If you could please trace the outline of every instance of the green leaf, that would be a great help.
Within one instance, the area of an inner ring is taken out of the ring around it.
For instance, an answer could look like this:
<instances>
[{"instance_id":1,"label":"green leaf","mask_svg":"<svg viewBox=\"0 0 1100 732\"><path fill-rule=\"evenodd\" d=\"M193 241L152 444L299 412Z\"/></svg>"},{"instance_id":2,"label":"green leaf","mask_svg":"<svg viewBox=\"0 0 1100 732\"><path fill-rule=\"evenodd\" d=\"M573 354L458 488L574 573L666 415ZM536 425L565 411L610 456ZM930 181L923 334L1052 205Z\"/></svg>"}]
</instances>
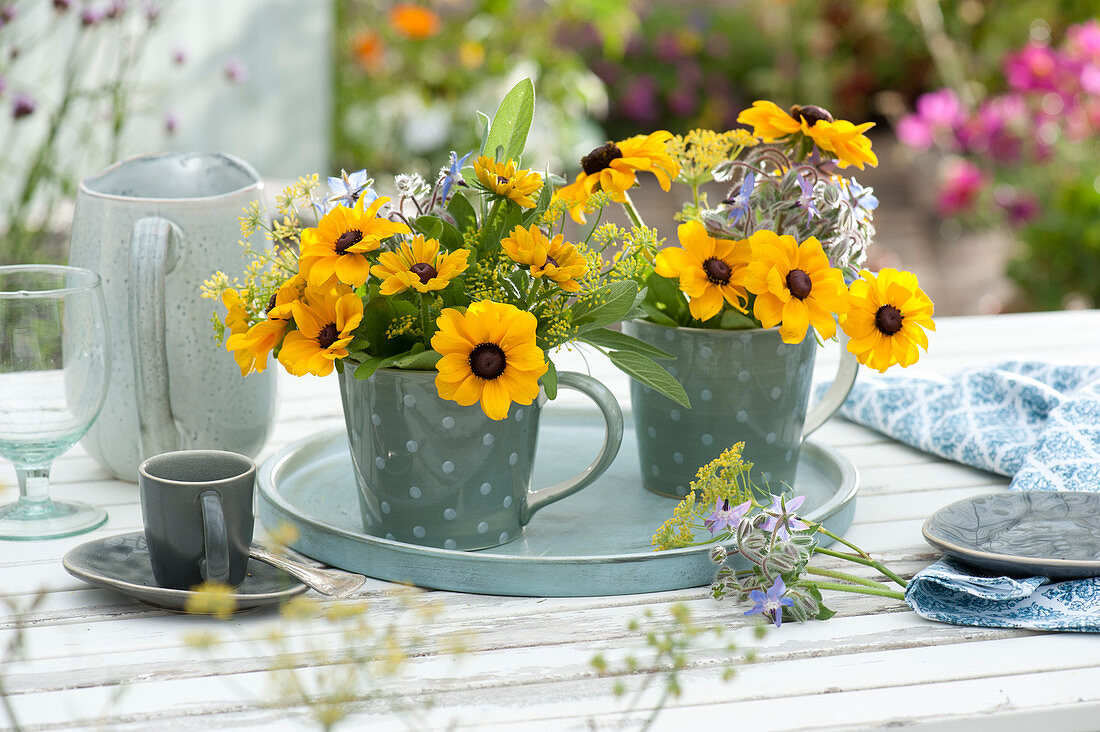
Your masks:
<instances>
[{"instance_id":1,"label":"green leaf","mask_svg":"<svg viewBox=\"0 0 1100 732\"><path fill-rule=\"evenodd\" d=\"M409 370L431 370L435 368L436 364L442 356L434 350L422 350L416 353L411 353L394 361L393 365L397 368Z\"/></svg>"},{"instance_id":2,"label":"green leaf","mask_svg":"<svg viewBox=\"0 0 1100 732\"><path fill-rule=\"evenodd\" d=\"M662 311L678 325L684 325L690 321L690 315L687 302L676 281L653 273L646 279L647 301L658 310Z\"/></svg>"},{"instance_id":3,"label":"green leaf","mask_svg":"<svg viewBox=\"0 0 1100 732\"><path fill-rule=\"evenodd\" d=\"M518 161L524 149L533 116L535 97L535 91L531 79L525 78L515 85L502 100L494 116L482 149L484 154L494 154L498 147L503 148L504 159L513 159Z\"/></svg>"},{"instance_id":4,"label":"green leaf","mask_svg":"<svg viewBox=\"0 0 1100 732\"><path fill-rule=\"evenodd\" d=\"M615 366L633 378L686 408L690 408L690 401L682 385L678 382L653 360L646 356L635 353L620 351L611 351L607 355Z\"/></svg>"},{"instance_id":5,"label":"green leaf","mask_svg":"<svg viewBox=\"0 0 1100 732\"><path fill-rule=\"evenodd\" d=\"M548 399L552 400L556 398L557 394L557 373L556 368L551 360L547 358L548 371L542 376L540 380L546 392Z\"/></svg>"},{"instance_id":6,"label":"green leaf","mask_svg":"<svg viewBox=\"0 0 1100 732\"><path fill-rule=\"evenodd\" d=\"M482 141L480 153L484 154L489 133L491 126L491 122L488 116L481 111L477 111L476 115L478 132L478 136Z\"/></svg>"},{"instance_id":7,"label":"green leaf","mask_svg":"<svg viewBox=\"0 0 1100 732\"><path fill-rule=\"evenodd\" d=\"M475 228L477 227L477 218L475 210L464 194L457 192L451 199L447 206L448 212L455 218L459 231Z\"/></svg>"},{"instance_id":8,"label":"green leaf","mask_svg":"<svg viewBox=\"0 0 1100 732\"><path fill-rule=\"evenodd\" d=\"M415 221L415 227L428 238L440 239L443 232L443 221L437 217L428 215L421 215Z\"/></svg>"},{"instance_id":9,"label":"green leaf","mask_svg":"<svg viewBox=\"0 0 1100 732\"><path fill-rule=\"evenodd\" d=\"M623 333L605 328L601 328L586 332L581 336L580 340L615 351L627 351L640 354L659 359L674 359L674 356L646 342Z\"/></svg>"},{"instance_id":10,"label":"green leaf","mask_svg":"<svg viewBox=\"0 0 1100 732\"><path fill-rule=\"evenodd\" d=\"M751 317L735 310L727 310L721 314L719 322L719 328L726 330L738 330L759 328L760 324Z\"/></svg>"},{"instance_id":11,"label":"green leaf","mask_svg":"<svg viewBox=\"0 0 1100 732\"><path fill-rule=\"evenodd\" d=\"M596 289L586 299L576 302L571 308L573 326L586 330L611 324L620 321L632 309L638 289L637 284L630 280L621 280Z\"/></svg>"},{"instance_id":12,"label":"green leaf","mask_svg":"<svg viewBox=\"0 0 1100 732\"><path fill-rule=\"evenodd\" d=\"M656 305L650 302L645 302L642 306L645 316L651 321L657 324L674 327L679 325L678 322L665 313L665 311L658 309Z\"/></svg>"},{"instance_id":13,"label":"green leaf","mask_svg":"<svg viewBox=\"0 0 1100 732\"><path fill-rule=\"evenodd\" d=\"M383 358L372 356L365 356L363 361L354 372L354 378L361 380L369 379L374 372L381 368L386 368L393 364L400 356L392 356Z\"/></svg>"}]
</instances>

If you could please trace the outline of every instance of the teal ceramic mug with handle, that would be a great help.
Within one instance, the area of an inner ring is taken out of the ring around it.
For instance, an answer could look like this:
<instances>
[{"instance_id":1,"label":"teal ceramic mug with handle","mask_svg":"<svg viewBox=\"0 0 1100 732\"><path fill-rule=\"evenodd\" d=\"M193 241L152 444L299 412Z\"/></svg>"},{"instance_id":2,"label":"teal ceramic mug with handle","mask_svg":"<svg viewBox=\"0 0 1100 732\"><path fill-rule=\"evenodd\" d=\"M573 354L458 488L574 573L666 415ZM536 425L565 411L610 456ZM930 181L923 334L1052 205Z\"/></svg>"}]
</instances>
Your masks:
<instances>
[{"instance_id":1,"label":"teal ceramic mug with handle","mask_svg":"<svg viewBox=\"0 0 1100 732\"><path fill-rule=\"evenodd\" d=\"M595 379L575 372L558 373L558 387L582 392L595 402L606 425L605 439L595 459L568 481L532 491L531 482L543 396L526 406L513 403L506 419L497 422L487 417L478 405L467 407L439 398L435 385L435 373L381 368L368 380L356 380L348 367L341 376L341 392L365 533L393 540L444 549L474 550L495 546L516 539L537 511L588 486L610 467L621 445L624 430L621 410L612 393Z\"/></svg>"},{"instance_id":2,"label":"teal ceramic mug with handle","mask_svg":"<svg viewBox=\"0 0 1100 732\"><path fill-rule=\"evenodd\" d=\"M782 484L795 485L800 448L805 437L826 422L845 400L856 377L858 362L843 346L847 338L840 332L842 354L836 379L819 403L807 409L818 342L811 332L800 344L784 344L776 328L732 331L664 326L640 320L624 322L624 332L652 344L675 356L677 360L660 362L686 389L693 408L686 409L635 381L630 385L643 486L653 492L674 497L685 496L698 470L736 442L744 441L746 460L755 463L752 477L757 484L778 491Z\"/></svg>"}]
</instances>

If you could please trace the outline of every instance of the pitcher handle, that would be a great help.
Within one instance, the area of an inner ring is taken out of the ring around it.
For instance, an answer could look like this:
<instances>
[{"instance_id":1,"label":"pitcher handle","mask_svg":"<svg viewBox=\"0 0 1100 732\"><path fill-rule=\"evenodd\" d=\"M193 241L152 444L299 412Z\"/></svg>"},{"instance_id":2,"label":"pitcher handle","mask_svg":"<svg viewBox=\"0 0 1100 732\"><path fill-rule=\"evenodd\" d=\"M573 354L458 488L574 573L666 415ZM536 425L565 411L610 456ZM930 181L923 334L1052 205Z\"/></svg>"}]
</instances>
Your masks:
<instances>
[{"instance_id":1,"label":"pitcher handle","mask_svg":"<svg viewBox=\"0 0 1100 732\"><path fill-rule=\"evenodd\" d=\"M529 492L527 502L520 518L522 524L527 524L535 512L548 505L572 494L591 484L611 466L620 448L624 432L623 416L619 405L611 391L597 380L587 375L575 372L559 372L557 386L582 392L594 401L601 412L606 426L605 438L599 453L589 465L570 479L545 488Z\"/></svg>"},{"instance_id":2,"label":"pitcher handle","mask_svg":"<svg viewBox=\"0 0 1100 732\"><path fill-rule=\"evenodd\" d=\"M173 227L169 221L156 217L138 219L133 225L130 242L130 266L129 313L133 369L139 425L140 459L179 449L180 437L170 406L165 311L166 274L170 269L169 258Z\"/></svg>"},{"instance_id":3,"label":"pitcher handle","mask_svg":"<svg viewBox=\"0 0 1100 732\"><path fill-rule=\"evenodd\" d=\"M838 328L837 334L840 351L840 357L835 378L820 401L810 411L805 418L803 433L803 439L824 424L842 406L853 386L858 372L858 362L856 357L847 350L848 335Z\"/></svg>"}]
</instances>

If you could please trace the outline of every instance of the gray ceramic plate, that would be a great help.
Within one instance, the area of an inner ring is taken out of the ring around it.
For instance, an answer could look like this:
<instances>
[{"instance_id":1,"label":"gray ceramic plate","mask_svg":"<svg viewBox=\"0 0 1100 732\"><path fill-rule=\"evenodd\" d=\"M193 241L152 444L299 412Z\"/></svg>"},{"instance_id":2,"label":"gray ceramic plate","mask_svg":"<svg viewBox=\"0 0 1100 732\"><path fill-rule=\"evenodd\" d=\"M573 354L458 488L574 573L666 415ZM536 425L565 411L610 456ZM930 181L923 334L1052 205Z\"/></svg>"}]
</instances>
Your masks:
<instances>
[{"instance_id":1,"label":"gray ceramic plate","mask_svg":"<svg viewBox=\"0 0 1100 732\"><path fill-rule=\"evenodd\" d=\"M438 589L478 593L527 596L591 596L643 593L705 585L716 575L706 546L654 552L649 539L678 501L648 492L640 486L635 438L629 427L613 467L591 486L538 512L519 539L498 547L475 552L428 548L363 534L352 466L344 430L330 431L291 444L267 460L258 470L259 516L269 529L287 521L299 531L295 550L336 567L382 579ZM852 464L835 450L809 442L802 451L795 491L807 495L805 516L840 534L848 528L854 514L859 475ZM542 421L534 481L537 488L569 477L579 465L587 464L603 440L603 427L595 419L548 412Z\"/></svg>"},{"instance_id":2,"label":"gray ceramic plate","mask_svg":"<svg viewBox=\"0 0 1100 732\"><path fill-rule=\"evenodd\" d=\"M926 541L944 553L981 568L1013 576L1044 576L1056 579L1100 576L1100 494L1087 492L1021 492L997 493L964 499L940 509L925 522L922 530Z\"/></svg>"},{"instance_id":3,"label":"gray ceramic plate","mask_svg":"<svg viewBox=\"0 0 1100 732\"><path fill-rule=\"evenodd\" d=\"M133 532L90 541L72 549L63 556L63 565L71 575L105 589L113 590L159 608L183 612L187 600L195 594L191 591L166 588L156 586L143 532ZM306 590L306 586L281 570L250 558L246 578L235 590L234 597L238 611L277 603Z\"/></svg>"}]
</instances>

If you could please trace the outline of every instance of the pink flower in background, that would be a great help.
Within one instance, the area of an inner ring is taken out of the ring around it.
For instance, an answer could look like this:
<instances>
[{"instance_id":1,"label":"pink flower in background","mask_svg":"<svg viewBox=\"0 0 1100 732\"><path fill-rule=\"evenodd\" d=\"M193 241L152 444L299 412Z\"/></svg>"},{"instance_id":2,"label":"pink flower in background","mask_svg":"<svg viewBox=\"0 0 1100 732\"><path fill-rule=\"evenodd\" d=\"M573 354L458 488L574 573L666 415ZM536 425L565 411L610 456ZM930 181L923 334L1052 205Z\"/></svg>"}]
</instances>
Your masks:
<instances>
[{"instance_id":1,"label":"pink flower in background","mask_svg":"<svg viewBox=\"0 0 1100 732\"><path fill-rule=\"evenodd\" d=\"M1058 78L1063 66L1063 61L1056 52L1047 46L1031 43L1018 52L1008 54L1004 63L1004 74L1009 85L1019 91L1054 90L1058 87Z\"/></svg>"},{"instance_id":2,"label":"pink flower in background","mask_svg":"<svg viewBox=\"0 0 1100 732\"><path fill-rule=\"evenodd\" d=\"M931 147L939 139L943 139L953 149L955 132L964 124L965 116L961 102L953 90L945 88L937 91L924 94L917 99L915 112L902 118L898 123L897 132L899 139L908 146L923 150Z\"/></svg>"},{"instance_id":3,"label":"pink flower in background","mask_svg":"<svg viewBox=\"0 0 1100 732\"><path fill-rule=\"evenodd\" d=\"M1100 65L1100 21L1093 19L1083 23L1071 26L1066 30L1066 49L1073 57L1089 60Z\"/></svg>"},{"instance_id":4,"label":"pink flower in background","mask_svg":"<svg viewBox=\"0 0 1100 732\"><path fill-rule=\"evenodd\" d=\"M667 96L667 103L670 110L674 115L682 117L687 117L693 114L697 108L697 95L691 88L684 86L680 86Z\"/></svg>"},{"instance_id":5,"label":"pink flower in background","mask_svg":"<svg viewBox=\"0 0 1100 732\"><path fill-rule=\"evenodd\" d=\"M1031 125L1031 116L1025 99L1020 94L1007 94L988 99L981 104L976 114L966 121L958 134L959 141L965 150L991 156L1003 161L1018 161L1022 156L1025 133Z\"/></svg>"},{"instance_id":6,"label":"pink flower in background","mask_svg":"<svg viewBox=\"0 0 1100 732\"><path fill-rule=\"evenodd\" d=\"M624 115L637 122L650 123L655 122L659 117L658 96L658 84L652 76L644 74L632 79L628 82L619 102L620 109Z\"/></svg>"},{"instance_id":7,"label":"pink flower in background","mask_svg":"<svg viewBox=\"0 0 1100 732\"><path fill-rule=\"evenodd\" d=\"M239 58L234 56L226 60L223 69L226 77L230 82L239 84L247 81L250 75L249 69Z\"/></svg>"},{"instance_id":8,"label":"pink flower in background","mask_svg":"<svg viewBox=\"0 0 1100 732\"><path fill-rule=\"evenodd\" d=\"M0 7L0 26L10 23L14 20L17 14L17 11L15 6L11 4L7 4Z\"/></svg>"},{"instance_id":9,"label":"pink flower in background","mask_svg":"<svg viewBox=\"0 0 1100 732\"><path fill-rule=\"evenodd\" d=\"M93 27L99 23L102 18L99 12L91 8L85 8L81 14L81 23L83 27Z\"/></svg>"},{"instance_id":10,"label":"pink flower in background","mask_svg":"<svg viewBox=\"0 0 1100 732\"><path fill-rule=\"evenodd\" d=\"M658 59L663 62L668 63L675 61L682 55L682 51L680 42L676 35L671 33L663 33L655 40L655 54Z\"/></svg>"},{"instance_id":11,"label":"pink flower in background","mask_svg":"<svg viewBox=\"0 0 1100 732\"><path fill-rule=\"evenodd\" d=\"M951 166L941 187L937 201L940 214L945 217L964 213L973 207L986 182L985 177L981 170L970 161L959 159Z\"/></svg>"},{"instance_id":12,"label":"pink flower in background","mask_svg":"<svg viewBox=\"0 0 1100 732\"><path fill-rule=\"evenodd\" d=\"M993 201L1005 211L1013 225L1021 226L1035 219L1040 213L1039 201L1034 194L1008 186L998 186L993 193Z\"/></svg>"}]
</instances>

